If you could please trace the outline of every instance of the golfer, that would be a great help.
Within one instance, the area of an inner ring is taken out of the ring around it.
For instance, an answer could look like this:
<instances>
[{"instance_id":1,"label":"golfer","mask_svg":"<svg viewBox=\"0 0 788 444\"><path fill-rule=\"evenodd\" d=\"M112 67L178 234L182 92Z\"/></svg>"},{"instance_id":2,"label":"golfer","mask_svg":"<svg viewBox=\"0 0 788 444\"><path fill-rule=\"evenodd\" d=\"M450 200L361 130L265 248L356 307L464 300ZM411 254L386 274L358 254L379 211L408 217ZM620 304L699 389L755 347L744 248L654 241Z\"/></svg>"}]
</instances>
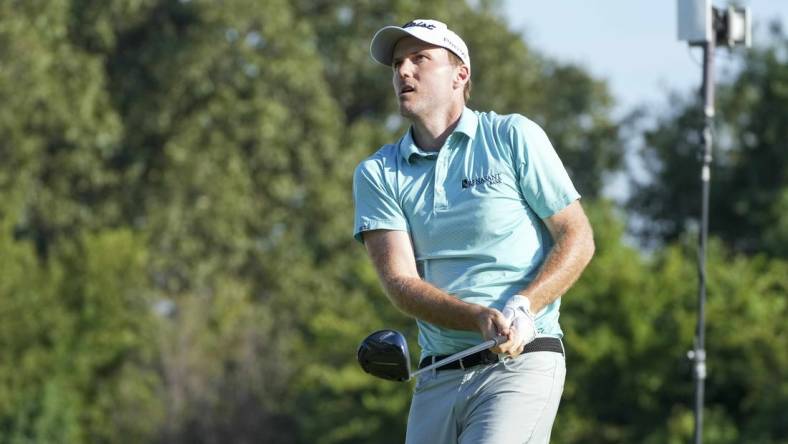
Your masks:
<instances>
[{"instance_id":1,"label":"golfer","mask_svg":"<svg viewBox=\"0 0 788 444\"><path fill-rule=\"evenodd\" d=\"M560 298L578 278L594 253L593 233L579 201L579 196L546 134L537 124L522 116L473 111L465 106L471 87L471 57L464 41L440 21L417 19L402 26L384 26L371 41L371 58L392 68L392 82L401 115L411 122L409 130L395 143L386 145L359 164L354 173L355 237L364 243L388 297L396 307L417 319L421 350L420 367L501 334L507 338L503 344L419 376L409 412L406 443L490 443L548 443L563 388L566 373L559 316Z\"/></svg>"}]
</instances>

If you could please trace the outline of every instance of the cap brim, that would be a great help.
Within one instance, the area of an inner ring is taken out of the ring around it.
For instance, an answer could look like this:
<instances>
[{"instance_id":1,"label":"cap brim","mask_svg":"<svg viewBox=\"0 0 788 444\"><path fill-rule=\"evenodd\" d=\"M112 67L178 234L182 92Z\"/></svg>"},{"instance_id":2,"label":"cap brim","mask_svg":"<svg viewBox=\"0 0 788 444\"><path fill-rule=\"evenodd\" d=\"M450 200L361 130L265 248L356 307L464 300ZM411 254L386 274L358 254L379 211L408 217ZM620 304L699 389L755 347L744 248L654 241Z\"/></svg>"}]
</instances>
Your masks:
<instances>
[{"instance_id":1,"label":"cap brim","mask_svg":"<svg viewBox=\"0 0 788 444\"><path fill-rule=\"evenodd\" d=\"M379 63L387 66L391 66L393 57L393 51L396 44L402 38L414 35L400 27L394 26L388 26L379 30L373 37L370 47L370 52L373 59Z\"/></svg>"}]
</instances>

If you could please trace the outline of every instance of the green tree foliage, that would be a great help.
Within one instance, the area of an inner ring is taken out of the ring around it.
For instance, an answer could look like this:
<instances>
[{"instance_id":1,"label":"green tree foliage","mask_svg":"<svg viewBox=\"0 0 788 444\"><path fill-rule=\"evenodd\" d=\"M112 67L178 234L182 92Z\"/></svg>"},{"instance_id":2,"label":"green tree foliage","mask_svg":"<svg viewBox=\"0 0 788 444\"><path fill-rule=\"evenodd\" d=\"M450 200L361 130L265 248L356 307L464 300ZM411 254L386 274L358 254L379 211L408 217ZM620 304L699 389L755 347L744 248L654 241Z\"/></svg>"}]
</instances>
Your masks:
<instances>
[{"instance_id":1,"label":"green tree foliage","mask_svg":"<svg viewBox=\"0 0 788 444\"><path fill-rule=\"evenodd\" d=\"M556 442L640 442L657 443L690 441L693 433L692 404L694 389L690 364L685 353L691 349L695 329L697 284L694 249L675 245L658 252L648 259L621 242L624 228L608 207L595 205L589 209L598 247L595 258L581 280L564 299L562 306L562 324L566 333L568 377L555 431ZM747 442L778 443L788 438L783 422L778 419L786 407L788 385L780 375L788 357L784 320L788 313L788 263L763 256L753 259L732 254L719 243L714 243L709 254L708 273L709 279L706 340L709 370L706 393L706 442L724 443Z\"/></svg>"},{"instance_id":2,"label":"green tree foliage","mask_svg":"<svg viewBox=\"0 0 788 444\"><path fill-rule=\"evenodd\" d=\"M66 322L64 331L57 332L60 351L58 371L67 373L70 387L79 393L81 406L75 406L85 440L95 442L132 442L150 439L157 430L162 407L157 395L159 381L149 372L155 357L153 319L145 269L148 261L143 239L137 239L127 229L80 236L77 240L59 243L52 267L57 285L57 303L62 309Z\"/></svg>"},{"instance_id":3,"label":"green tree foliage","mask_svg":"<svg viewBox=\"0 0 788 444\"><path fill-rule=\"evenodd\" d=\"M285 357L289 351L276 331L275 315L267 306L256 303L250 296L252 292L232 281L219 283L211 295L182 294L176 300L163 300L159 302L160 313L165 315L157 329L158 359L164 391L162 398L166 413L164 421L159 423L158 442L167 443L224 442L228 440L240 443L293 443L295 418L288 415L289 379L292 373L291 362Z\"/></svg>"},{"instance_id":4,"label":"green tree foliage","mask_svg":"<svg viewBox=\"0 0 788 444\"><path fill-rule=\"evenodd\" d=\"M33 249L30 245L15 242L11 235L13 225L8 217L3 217L0 238L0 332L0 437L0 443L33 442L37 438L63 436L67 442L76 442L80 436L78 421L67 409L76 403L73 393L63 393L62 382L53 377L58 368L56 343L67 319L54 309L57 300L55 289L45 270L40 269Z\"/></svg>"},{"instance_id":5,"label":"green tree foliage","mask_svg":"<svg viewBox=\"0 0 788 444\"><path fill-rule=\"evenodd\" d=\"M158 381L150 372L154 356L151 311L146 296L145 261L144 246L127 231L107 232L61 244L48 266L41 266L28 243L9 242L8 230L4 230L2 264L3 276L0 297L2 360L0 366L0 442L18 443L37 442L137 442L152 438L158 426L162 406L157 396Z\"/></svg>"},{"instance_id":6,"label":"green tree foliage","mask_svg":"<svg viewBox=\"0 0 788 444\"><path fill-rule=\"evenodd\" d=\"M15 189L22 190L24 205L16 215L20 220L15 229L25 237L34 241L40 253L45 255L55 238L74 236L78 227L94 227L109 223L118 212L117 205L104 197L108 189L119 184L103 167L104 162L116 149L120 134L120 124L117 114L112 111L102 61L69 43L69 1L56 0L51 2L2 2L0 13L3 18L0 30L0 58L3 62L0 72L0 99L4 105L0 111L0 150L4 161L0 172L0 190L5 193Z\"/></svg>"},{"instance_id":7,"label":"green tree foliage","mask_svg":"<svg viewBox=\"0 0 788 444\"><path fill-rule=\"evenodd\" d=\"M621 167L619 124L610 117L612 103L604 83L577 66L559 63L529 47L499 14L500 2L337 1L75 0L13 1L0 2L0 199L0 443L62 442L69 443L305 443L402 442L410 393L408 384L387 383L360 372L354 356L359 340L384 326L405 332L417 355L415 322L395 310L384 295L362 246L352 240L351 175L356 163L404 131L389 84L390 72L368 58L369 37L381 24L402 23L416 17L439 17L467 37L474 63L471 108L525 114L544 126L574 177L597 228L598 258L564 303L570 371L555 440L562 442L685 442L691 432L691 380L684 353L690 346L694 319L692 254L678 244L647 258L623 243L622 217L597 198L605 173ZM747 435L768 443L786 439L778 418L787 405L779 370L784 367L785 263L768 257L745 258L716 245L710 267L709 442L734 442ZM761 141L782 130L776 118L746 127ZM755 78L771 86L775 68L764 62ZM778 244L784 239L785 227L777 224L762 237ZM745 107L757 108L759 93L751 93ZM770 212L788 206L784 190L779 202Z\"/></svg>"},{"instance_id":8,"label":"green tree foliage","mask_svg":"<svg viewBox=\"0 0 788 444\"><path fill-rule=\"evenodd\" d=\"M788 105L788 59L785 51L788 46L788 39L775 27L769 45L755 48L738 55L741 62L741 71L720 85L717 103L718 117L715 122L714 157L711 180L710 232L719 236L735 250L750 254L762 252L785 259L788 236L785 225L786 197L788 193L788 155L783 147L788 135L782 114ZM646 146L643 155L643 164L653 179L639 184L629 205L647 219L646 233L666 241L676 240L698 221L700 190L699 180L702 119L700 101L675 99L675 111L659 118L655 127L646 133Z\"/></svg>"}]
</instances>

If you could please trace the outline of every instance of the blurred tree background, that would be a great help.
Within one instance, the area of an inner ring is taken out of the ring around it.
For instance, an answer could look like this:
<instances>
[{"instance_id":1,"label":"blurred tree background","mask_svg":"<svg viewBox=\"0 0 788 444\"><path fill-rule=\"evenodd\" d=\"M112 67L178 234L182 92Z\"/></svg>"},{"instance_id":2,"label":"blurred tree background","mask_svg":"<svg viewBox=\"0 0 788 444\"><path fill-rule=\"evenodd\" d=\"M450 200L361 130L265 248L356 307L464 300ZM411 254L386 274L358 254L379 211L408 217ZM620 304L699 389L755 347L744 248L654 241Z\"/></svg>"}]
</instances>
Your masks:
<instances>
[{"instance_id":1,"label":"blurred tree background","mask_svg":"<svg viewBox=\"0 0 788 444\"><path fill-rule=\"evenodd\" d=\"M525 113L546 129L571 173L595 227L598 254L582 279L563 301L569 373L553 440L560 443L688 442L692 434L692 376L685 352L691 348L695 321L699 106L695 99L675 99L672 109L645 129L641 156L649 177L635 181L627 205L612 203L601 193L607 176L624 171L626 121L612 118L613 102L606 85L578 66L561 63L531 47L507 23L499 1L324 0L114 0L7 0L0 2L0 286L0 443L402 443L410 393L408 386L382 382L362 373L355 362L355 346L368 332L385 327L401 329L415 345L415 324L389 305L361 246L352 240L351 175L356 163L400 135L406 125L397 114L387 69L370 61L368 41L379 26L420 17L440 17L466 37L474 59L472 109ZM742 71L720 85L717 152L713 175L707 342L710 370L707 382L706 443L788 443L788 331L788 162L785 116L788 111L788 40L776 26L768 43L744 54ZM626 231L632 214L640 218L636 233Z\"/></svg>"}]
</instances>

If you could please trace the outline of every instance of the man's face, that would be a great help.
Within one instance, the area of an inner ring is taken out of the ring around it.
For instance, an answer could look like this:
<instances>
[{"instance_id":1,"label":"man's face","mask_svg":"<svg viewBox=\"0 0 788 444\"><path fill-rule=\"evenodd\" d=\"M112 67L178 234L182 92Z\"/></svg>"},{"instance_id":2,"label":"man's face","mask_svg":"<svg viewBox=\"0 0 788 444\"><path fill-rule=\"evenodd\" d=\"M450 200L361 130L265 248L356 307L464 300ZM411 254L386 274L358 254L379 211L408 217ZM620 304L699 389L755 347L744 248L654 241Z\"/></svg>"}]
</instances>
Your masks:
<instances>
[{"instance_id":1,"label":"man's face","mask_svg":"<svg viewBox=\"0 0 788 444\"><path fill-rule=\"evenodd\" d=\"M451 63L448 51L444 48L429 44L412 37L407 37L400 40L396 45L393 52L393 86L399 103L400 113L405 117L425 116L439 107L448 105L452 100L456 100L456 91L454 87L457 67Z\"/></svg>"}]
</instances>

